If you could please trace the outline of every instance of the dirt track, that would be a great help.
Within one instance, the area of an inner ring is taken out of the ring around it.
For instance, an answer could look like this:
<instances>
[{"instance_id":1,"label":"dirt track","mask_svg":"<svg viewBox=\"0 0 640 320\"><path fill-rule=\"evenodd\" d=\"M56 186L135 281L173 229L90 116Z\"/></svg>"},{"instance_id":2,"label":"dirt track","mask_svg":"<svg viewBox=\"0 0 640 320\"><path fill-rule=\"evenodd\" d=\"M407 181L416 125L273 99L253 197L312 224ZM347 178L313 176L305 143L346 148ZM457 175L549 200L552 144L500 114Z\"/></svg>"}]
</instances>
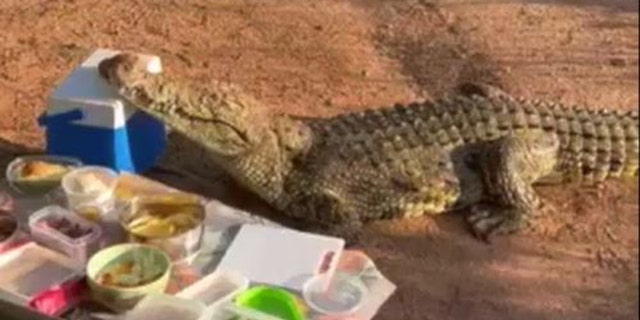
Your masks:
<instances>
[{"instance_id":1,"label":"dirt track","mask_svg":"<svg viewBox=\"0 0 640 320\"><path fill-rule=\"evenodd\" d=\"M479 80L496 84L514 95L601 107L632 109L638 106L638 2L633 0L529 0L473 0L229 1L184 0L176 1L4 0L0 2L0 128L2 163L21 150L42 147L42 132L35 126L35 117L42 112L47 94L66 73L96 47L131 49L161 55L168 71L204 81L219 79L236 83L275 109L298 114L326 116L350 110L443 95L462 80ZM570 188L546 188L540 192L554 208L544 215L535 230L485 246L468 237L459 216L380 223L367 227L364 248L399 289L381 311L379 319L638 319L638 181L629 184L611 182L601 190ZM229 191L217 195L234 194L228 201L246 207L257 202L243 192Z\"/></svg>"}]
</instances>

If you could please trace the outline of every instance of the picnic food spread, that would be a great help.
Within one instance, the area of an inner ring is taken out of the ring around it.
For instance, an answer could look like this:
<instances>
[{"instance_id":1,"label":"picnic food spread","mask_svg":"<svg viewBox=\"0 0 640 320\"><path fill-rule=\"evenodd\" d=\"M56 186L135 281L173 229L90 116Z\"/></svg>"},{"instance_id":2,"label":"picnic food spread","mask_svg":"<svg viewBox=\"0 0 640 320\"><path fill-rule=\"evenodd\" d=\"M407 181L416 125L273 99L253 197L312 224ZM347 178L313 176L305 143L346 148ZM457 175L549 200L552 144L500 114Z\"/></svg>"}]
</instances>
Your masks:
<instances>
[{"instance_id":1,"label":"picnic food spread","mask_svg":"<svg viewBox=\"0 0 640 320\"><path fill-rule=\"evenodd\" d=\"M330 279L343 252L344 240L286 229L278 225L251 228L249 220L240 223L239 240L226 232L236 225L217 224L216 209L210 211L202 197L170 188L135 175L116 172L112 161L107 166L67 156L45 155L17 157L6 169L6 177L12 192L3 195L0 217L0 280L0 300L20 305L46 315L71 319L85 319L82 315L122 316L126 319L156 319L181 312L194 320L223 319L276 319L285 320L314 319L331 313L311 309L303 297L302 288L319 275ZM387 285L376 301L366 307L359 298L357 305L349 305L348 315L357 315L363 319L370 319L395 288L379 274L371 279ZM36 198L48 203L38 208L25 209L21 203ZM296 278L292 282L276 275L280 271L287 277ZM111 237L121 233L129 237ZM94 66L95 79L100 79ZM83 116L92 117L90 111ZM20 204L15 211L14 202Z\"/></svg>"}]
</instances>

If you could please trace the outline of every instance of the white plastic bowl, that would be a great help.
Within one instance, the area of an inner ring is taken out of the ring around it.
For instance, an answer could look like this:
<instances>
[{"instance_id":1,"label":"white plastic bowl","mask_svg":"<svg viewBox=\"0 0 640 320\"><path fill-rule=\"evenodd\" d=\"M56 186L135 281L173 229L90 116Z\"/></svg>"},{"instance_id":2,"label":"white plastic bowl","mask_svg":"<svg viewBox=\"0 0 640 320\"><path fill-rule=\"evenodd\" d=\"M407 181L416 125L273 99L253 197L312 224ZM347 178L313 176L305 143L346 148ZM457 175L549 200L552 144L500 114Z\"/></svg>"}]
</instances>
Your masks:
<instances>
[{"instance_id":1,"label":"white plastic bowl","mask_svg":"<svg viewBox=\"0 0 640 320\"><path fill-rule=\"evenodd\" d=\"M118 174L110 168L98 166L85 166L71 171L64 176L61 181L62 188L67 198L68 206L72 210L83 207L95 207L101 209L108 210L111 205L115 202L114 197L114 193L117 182ZM82 190L80 187L80 178L85 175L91 174L97 179L101 181L104 185L104 189L94 190Z\"/></svg>"}]
</instances>

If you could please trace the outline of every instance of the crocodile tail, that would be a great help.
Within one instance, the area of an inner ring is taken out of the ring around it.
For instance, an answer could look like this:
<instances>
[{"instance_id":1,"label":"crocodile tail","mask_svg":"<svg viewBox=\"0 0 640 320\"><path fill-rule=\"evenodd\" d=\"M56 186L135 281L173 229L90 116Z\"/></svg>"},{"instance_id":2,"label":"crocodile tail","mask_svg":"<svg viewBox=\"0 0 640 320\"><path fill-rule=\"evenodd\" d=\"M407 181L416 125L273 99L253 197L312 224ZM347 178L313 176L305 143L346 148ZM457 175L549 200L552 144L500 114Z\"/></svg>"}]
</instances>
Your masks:
<instances>
[{"instance_id":1,"label":"crocodile tail","mask_svg":"<svg viewBox=\"0 0 640 320\"><path fill-rule=\"evenodd\" d=\"M638 126L638 110L626 111L597 110L590 108L577 107L537 100L500 96L486 98L474 97L472 105L481 110L491 110L496 119L495 126L485 120L484 127L485 135L494 131L502 133L525 128L532 129L542 129L548 132L557 134L560 139L559 170L561 181L591 184L603 181L608 178L630 178L638 176L638 155L639 151ZM491 138L476 136L480 139Z\"/></svg>"},{"instance_id":2,"label":"crocodile tail","mask_svg":"<svg viewBox=\"0 0 640 320\"><path fill-rule=\"evenodd\" d=\"M630 178L638 176L638 156L639 150L638 127L638 114L636 110L628 111L592 110L585 108L568 107L557 104L545 107L540 105L538 109L541 115L547 111L550 117L548 127L553 123L553 128L561 139L560 165L565 181L578 182L586 184L591 184L603 181L608 178Z\"/></svg>"}]
</instances>

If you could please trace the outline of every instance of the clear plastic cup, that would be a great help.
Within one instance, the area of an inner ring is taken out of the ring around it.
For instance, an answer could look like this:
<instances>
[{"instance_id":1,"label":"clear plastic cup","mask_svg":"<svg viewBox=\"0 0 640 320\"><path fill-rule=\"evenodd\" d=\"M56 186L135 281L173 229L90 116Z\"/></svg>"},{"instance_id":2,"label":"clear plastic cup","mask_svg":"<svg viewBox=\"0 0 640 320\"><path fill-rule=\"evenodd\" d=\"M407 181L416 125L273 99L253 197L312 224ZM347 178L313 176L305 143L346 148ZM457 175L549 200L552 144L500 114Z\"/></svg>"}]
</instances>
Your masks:
<instances>
[{"instance_id":1,"label":"clear plastic cup","mask_svg":"<svg viewBox=\"0 0 640 320\"><path fill-rule=\"evenodd\" d=\"M303 297L306 303L315 311L325 315L340 316L346 316L351 315L358 311L366 299L368 291L366 287L359 278L342 272L337 272L331 277L327 274L320 274L308 280L303 287Z\"/></svg>"},{"instance_id":2,"label":"clear plastic cup","mask_svg":"<svg viewBox=\"0 0 640 320\"><path fill-rule=\"evenodd\" d=\"M103 213L112 210L115 202L114 195L118 174L110 168L95 166L86 166L81 168L75 169L68 173L62 178L61 185L66 196L68 208L81 214L85 212L92 215L89 219L95 221L96 211Z\"/></svg>"},{"instance_id":3,"label":"clear plastic cup","mask_svg":"<svg viewBox=\"0 0 640 320\"><path fill-rule=\"evenodd\" d=\"M102 231L99 225L84 220L76 216L71 212L59 206L47 206L32 214L29 219L29 228L33 239L42 245L64 254L72 258L76 261L85 262L99 249L99 240L102 235ZM65 220L69 226L74 224L75 228L85 230L86 234L73 238L49 226L45 222L48 220Z\"/></svg>"}]
</instances>

